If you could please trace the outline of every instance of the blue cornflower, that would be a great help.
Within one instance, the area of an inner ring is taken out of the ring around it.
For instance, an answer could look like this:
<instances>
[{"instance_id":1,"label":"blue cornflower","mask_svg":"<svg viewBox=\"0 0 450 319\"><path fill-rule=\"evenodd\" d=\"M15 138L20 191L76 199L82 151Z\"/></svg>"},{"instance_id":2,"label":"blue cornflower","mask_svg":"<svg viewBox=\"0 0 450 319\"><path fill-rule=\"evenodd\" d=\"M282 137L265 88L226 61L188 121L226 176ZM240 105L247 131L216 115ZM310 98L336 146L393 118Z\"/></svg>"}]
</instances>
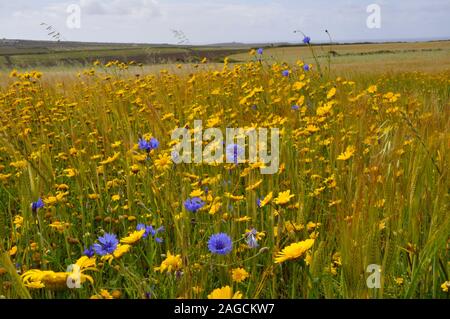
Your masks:
<instances>
[{"instance_id":1,"label":"blue cornflower","mask_svg":"<svg viewBox=\"0 0 450 319\"><path fill-rule=\"evenodd\" d=\"M306 63L303 67L304 71L309 71L310 70L310 66L307 64Z\"/></svg>"},{"instance_id":2,"label":"blue cornflower","mask_svg":"<svg viewBox=\"0 0 450 319\"><path fill-rule=\"evenodd\" d=\"M101 256L111 254L115 251L117 247L119 242L116 236L117 235L106 233L103 237L99 237L98 239L99 243L93 244L92 247L95 253Z\"/></svg>"},{"instance_id":3,"label":"blue cornflower","mask_svg":"<svg viewBox=\"0 0 450 319\"><path fill-rule=\"evenodd\" d=\"M150 224L150 226L146 226L146 225L141 223L137 225L136 230L139 231L145 229L145 234L144 232L143 238L147 238L149 235L153 237L154 238L156 242L160 243L163 242L163 239L156 237L157 234L164 231L166 229L162 226L155 230Z\"/></svg>"},{"instance_id":4,"label":"blue cornflower","mask_svg":"<svg viewBox=\"0 0 450 319\"><path fill-rule=\"evenodd\" d=\"M311 38L309 36L305 36L303 40L303 43L306 44L310 44Z\"/></svg>"},{"instance_id":5,"label":"blue cornflower","mask_svg":"<svg viewBox=\"0 0 450 319\"><path fill-rule=\"evenodd\" d=\"M288 77L290 74L289 70L284 70L283 72L282 70L282 74L284 77Z\"/></svg>"},{"instance_id":6,"label":"blue cornflower","mask_svg":"<svg viewBox=\"0 0 450 319\"><path fill-rule=\"evenodd\" d=\"M160 144L158 140L156 138L152 137L150 140L149 144L150 144L151 149L156 149L158 148Z\"/></svg>"},{"instance_id":7,"label":"blue cornflower","mask_svg":"<svg viewBox=\"0 0 450 319\"><path fill-rule=\"evenodd\" d=\"M264 50L263 48L259 48L257 51L258 54L261 55L263 54Z\"/></svg>"},{"instance_id":8,"label":"blue cornflower","mask_svg":"<svg viewBox=\"0 0 450 319\"><path fill-rule=\"evenodd\" d=\"M246 238L246 242L250 249L251 248L256 248L260 245L258 245L256 236L257 234L257 230L253 228L250 231L245 234Z\"/></svg>"},{"instance_id":9,"label":"blue cornflower","mask_svg":"<svg viewBox=\"0 0 450 319\"><path fill-rule=\"evenodd\" d=\"M226 148L226 160L229 164L231 162L237 164L238 164L238 158L239 160L241 156L245 154L245 152L244 148L237 144L229 144Z\"/></svg>"},{"instance_id":10,"label":"blue cornflower","mask_svg":"<svg viewBox=\"0 0 450 319\"><path fill-rule=\"evenodd\" d=\"M205 205L205 201L204 203L199 197L193 197L195 198L188 199L184 202L184 206L188 211L193 212L195 213Z\"/></svg>"},{"instance_id":11,"label":"blue cornflower","mask_svg":"<svg viewBox=\"0 0 450 319\"><path fill-rule=\"evenodd\" d=\"M44 207L44 203L42 199L40 197L37 202L33 202L31 206L33 212L35 212L39 209Z\"/></svg>"},{"instance_id":12,"label":"blue cornflower","mask_svg":"<svg viewBox=\"0 0 450 319\"><path fill-rule=\"evenodd\" d=\"M224 233L219 233L211 236L208 242L208 248L212 254L226 255L232 251L232 242L231 237Z\"/></svg>"},{"instance_id":13,"label":"blue cornflower","mask_svg":"<svg viewBox=\"0 0 450 319\"><path fill-rule=\"evenodd\" d=\"M145 150L146 152L150 152L150 151L159 147L159 141L155 138L152 137L149 141L143 138L140 138L138 142L138 146L140 150Z\"/></svg>"},{"instance_id":14,"label":"blue cornflower","mask_svg":"<svg viewBox=\"0 0 450 319\"><path fill-rule=\"evenodd\" d=\"M298 105L294 105L290 108L295 111L299 110L299 106Z\"/></svg>"},{"instance_id":15,"label":"blue cornflower","mask_svg":"<svg viewBox=\"0 0 450 319\"><path fill-rule=\"evenodd\" d=\"M85 249L83 253L83 255L87 256L89 258L93 257L95 254L95 250L94 252L93 246L89 246L91 247Z\"/></svg>"}]
</instances>

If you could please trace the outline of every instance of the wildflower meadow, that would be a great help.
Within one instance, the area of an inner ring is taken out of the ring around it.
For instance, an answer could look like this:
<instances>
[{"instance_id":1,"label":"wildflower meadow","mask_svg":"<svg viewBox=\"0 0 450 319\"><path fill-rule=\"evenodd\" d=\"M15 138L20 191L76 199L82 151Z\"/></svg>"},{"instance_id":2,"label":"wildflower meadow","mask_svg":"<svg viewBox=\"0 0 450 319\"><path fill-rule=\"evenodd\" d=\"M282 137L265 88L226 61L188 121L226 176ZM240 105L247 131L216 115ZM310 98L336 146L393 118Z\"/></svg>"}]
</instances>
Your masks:
<instances>
[{"instance_id":1,"label":"wildflower meadow","mask_svg":"<svg viewBox=\"0 0 450 319\"><path fill-rule=\"evenodd\" d=\"M45 72L13 70L2 78L0 89L0 295L6 298L181 299L231 298L264 299L383 298L449 298L449 250L450 76L449 72L405 72L340 76L312 61L290 63L267 61L265 49L254 48L245 63L208 63L207 58L194 67L175 65L150 73L133 62L97 62L80 72L74 70L60 77ZM206 130L215 129L226 134L227 128L241 128L235 141L210 140ZM185 130L191 150L175 151L182 138L173 139L174 130ZM249 132L268 129L266 144L252 142ZM270 161L249 160L252 146L269 156ZM215 161L195 160L195 149L202 159L209 149ZM203 122L202 130L195 128L194 120ZM190 162L176 160L177 156L194 159ZM261 170L275 163L274 172ZM304 46L313 40L305 36ZM269 134L277 128L278 136Z\"/></svg>"}]
</instances>

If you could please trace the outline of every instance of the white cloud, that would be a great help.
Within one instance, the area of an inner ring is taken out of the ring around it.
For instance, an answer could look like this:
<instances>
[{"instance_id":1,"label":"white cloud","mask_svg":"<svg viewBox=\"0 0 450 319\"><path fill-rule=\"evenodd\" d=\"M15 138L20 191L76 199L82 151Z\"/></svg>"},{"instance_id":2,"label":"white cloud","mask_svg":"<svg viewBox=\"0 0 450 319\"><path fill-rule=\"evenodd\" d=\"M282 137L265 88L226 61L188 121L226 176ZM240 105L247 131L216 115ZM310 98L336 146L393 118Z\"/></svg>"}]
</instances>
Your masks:
<instances>
[{"instance_id":1,"label":"white cloud","mask_svg":"<svg viewBox=\"0 0 450 319\"><path fill-rule=\"evenodd\" d=\"M159 4L156 0L114 0L107 2L99 0L81 0L80 3L82 10L82 14L93 15L111 15L120 16L143 17L156 17L161 15L161 10Z\"/></svg>"}]
</instances>

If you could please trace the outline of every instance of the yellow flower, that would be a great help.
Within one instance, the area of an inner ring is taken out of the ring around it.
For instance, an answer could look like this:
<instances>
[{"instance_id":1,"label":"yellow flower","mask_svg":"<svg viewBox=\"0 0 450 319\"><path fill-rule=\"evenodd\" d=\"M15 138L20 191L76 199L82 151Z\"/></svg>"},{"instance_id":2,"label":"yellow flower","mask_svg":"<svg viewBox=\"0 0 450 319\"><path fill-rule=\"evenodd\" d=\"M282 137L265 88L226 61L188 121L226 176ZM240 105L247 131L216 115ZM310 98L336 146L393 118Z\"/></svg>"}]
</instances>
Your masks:
<instances>
[{"instance_id":1,"label":"yellow flower","mask_svg":"<svg viewBox=\"0 0 450 319\"><path fill-rule=\"evenodd\" d=\"M295 82L292 87L293 89L293 90L297 91L301 90L305 85L306 87L306 83L304 82Z\"/></svg>"},{"instance_id":2,"label":"yellow flower","mask_svg":"<svg viewBox=\"0 0 450 319\"><path fill-rule=\"evenodd\" d=\"M246 191L250 191L254 190L262 184L263 180L261 178L260 180L251 185L250 184L247 188L246 186Z\"/></svg>"},{"instance_id":3,"label":"yellow flower","mask_svg":"<svg viewBox=\"0 0 450 319\"><path fill-rule=\"evenodd\" d=\"M135 231L128 236L124 238L121 239L120 242L125 244L129 244L131 245L136 243L141 240L145 232L145 229L143 229L139 231Z\"/></svg>"},{"instance_id":4,"label":"yellow flower","mask_svg":"<svg viewBox=\"0 0 450 319\"><path fill-rule=\"evenodd\" d=\"M377 86L375 85L370 86L367 90L369 92L367 93L372 93L372 94L377 92Z\"/></svg>"},{"instance_id":5,"label":"yellow flower","mask_svg":"<svg viewBox=\"0 0 450 319\"><path fill-rule=\"evenodd\" d=\"M210 211L209 209L209 214L212 215L216 214L221 208L222 207L222 203L219 201L215 201L211 206Z\"/></svg>"},{"instance_id":6,"label":"yellow flower","mask_svg":"<svg viewBox=\"0 0 450 319\"><path fill-rule=\"evenodd\" d=\"M18 250L17 246L13 246L9 251L9 255L12 256L14 256L17 252L17 248Z\"/></svg>"},{"instance_id":7,"label":"yellow flower","mask_svg":"<svg viewBox=\"0 0 450 319\"><path fill-rule=\"evenodd\" d=\"M101 289L99 294L91 296L90 299L113 299L113 297L107 290L103 289Z\"/></svg>"},{"instance_id":8,"label":"yellow flower","mask_svg":"<svg viewBox=\"0 0 450 319\"><path fill-rule=\"evenodd\" d=\"M67 288L68 279L72 278L80 281L80 284L84 283L87 280L94 284L92 277L84 274L85 271L92 270L96 270L95 265L96 257L90 258L83 256L77 261L75 265L79 267L73 267L72 272L63 272L45 271L34 269L28 271L24 273L21 277L25 286L29 288L36 289L44 288L55 289Z\"/></svg>"},{"instance_id":9,"label":"yellow flower","mask_svg":"<svg viewBox=\"0 0 450 319\"><path fill-rule=\"evenodd\" d=\"M195 190L190 193L190 197L192 198L197 197L201 197L203 195L203 191L201 189L197 189Z\"/></svg>"},{"instance_id":10,"label":"yellow flower","mask_svg":"<svg viewBox=\"0 0 450 319\"><path fill-rule=\"evenodd\" d=\"M351 146L348 146L345 152L338 156L337 160L341 160L344 161L348 160L354 156L355 151L355 147Z\"/></svg>"},{"instance_id":11,"label":"yellow flower","mask_svg":"<svg viewBox=\"0 0 450 319\"><path fill-rule=\"evenodd\" d=\"M106 165L112 163L117 160L120 156L120 152L115 152L113 156L109 157L104 161L100 162L100 165Z\"/></svg>"},{"instance_id":12,"label":"yellow flower","mask_svg":"<svg viewBox=\"0 0 450 319\"><path fill-rule=\"evenodd\" d=\"M75 176L77 175L77 171L76 170L72 168L67 168L69 169L65 169L64 172L66 175L66 176L70 178Z\"/></svg>"},{"instance_id":13,"label":"yellow flower","mask_svg":"<svg viewBox=\"0 0 450 319\"><path fill-rule=\"evenodd\" d=\"M121 258L121 257L127 253L128 253L131 248L131 245L125 244L126 245L119 244L113 254L113 257L117 259Z\"/></svg>"},{"instance_id":14,"label":"yellow flower","mask_svg":"<svg viewBox=\"0 0 450 319\"><path fill-rule=\"evenodd\" d=\"M450 287L450 281L445 281L447 282L444 282L441 286L442 291L444 292L448 292Z\"/></svg>"},{"instance_id":15,"label":"yellow flower","mask_svg":"<svg viewBox=\"0 0 450 319\"><path fill-rule=\"evenodd\" d=\"M236 201L240 201L244 199L246 197L242 195L234 195L230 193L227 192L223 195L226 197L232 200Z\"/></svg>"},{"instance_id":16,"label":"yellow flower","mask_svg":"<svg viewBox=\"0 0 450 319\"><path fill-rule=\"evenodd\" d=\"M248 272L243 268L237 268L232 270L232 280L235 282L239 283L245 281L249 276Z\"/></svg>"},{"instance_id":17,"label":"yellow flower","mask_svg":"<svg viewBox=\"0 0 450 319\"><path fill-rule=\"evenodd\" d=\"M290 260L296 259L300 257L308 251L313 245L315 240L313 239L307 239L307 240L295 243L292 244L286 247L280 252L278 252L277 256L275 259L275 263L281 263Z\"/></svg>"},{"instance_id":18,"label":"yellow flower","mask_svg":"<svg viewBox=\"0 0 450 319\"><path fill-rule=\"evenodd\" d=\"M172 165L172 157L167 154L165 154L161 155L161 153L155 161L154 160L156 168L160 171L164 171L170 169Z\"/></svg>"},{"instance_id":19,"label":"yellow flower","mask_svg":"<svg viewBox=\"0 0 450 319\"><path fill-rule=\"evenodd\" d=\"M14 218L13 224L14 224L16 228L20 228L23 224L24 218L22 216L18 215L17 214Z\"/></svg>"},{"instance_id":20,"label":"yellow flower","mask_svg":"<svg viewBox=\"0 0 450 319\"><path fill-rule=\"evenodd\" d=\"M265 198L260 201L259 207L263 208L265 206L271 201L273 196L273 192L270 192Z\"/></svg>"},{"instance_id":21,"label":"yellow flower","mask_svg":"<svg viewBox=\"0 0 450 319\"><path fill-rule=\"evenodd\" d=\"M238 291L237 292L233 294L233 290L230 286L227 286L213 290L208 296L208 299L242 299L242 293Z\"/></svg>"},{"instance_id":22,"label":"yellow flower","mask_svg":"<svg viewBox=\"0 0 450 319\"><path fill-rule=\"evenodd\" d=\"M284 205L288 203L295 195L291 195L290 192L290 190L287 190L287 191L279 193L277 198L275 198L274 202L279 205Z\"/></svg>"},{"instance_id":23,"label":"yellow flower","mask_svg":"<svg viewBox=\"0 0 450 319\"><path fill-rule=\"evenodd\" d=\"M115 202L120 200L121 196L119 195L114 195L110 198L113 199L111 200Z\"/></svg>"},{"instance_id":24,"label":"yellow flower","mask_svg":"<svg viewBox=\"0 0 450 319\"><path fill-rule=\"evenodd\" d=\"M53 223L49 224L49 228L50 227L57 230L58 232L63 233L65 229L69 227L71 225L68 223L66 223L58 221L54 221Z\"/></svg>"},{"instance_id":25,"label":"yellow flower","mask_svg":"<svg viewBox=\"0 0 450 319\"><path fill-rule=\"evenodd\" d=\"M331 88L327 95L327 99L329 99L333 98L336 94L336 88L332 88L332 90Z\"/></svg>"},{"instance_id":26,"label":"yellow flower","mask_svg":"<svg viewBox=\"0 0 450 319\"><path fill-rule=\"evenodd\" d=\"M160 271L161 273L165 271L170 272L180 270L182 266L182 262L181 255L172 255L169 250L167 253L166 259L161 263L160 267L154 267L155 271Z\"/></svg>"},{"instance_id":27,"label":"yellow flower","mask_svg":"<svg viewBox=\"0 0 450 319\"><path fill-rule=\"evenodd\" d=\"M133 165L132 165L130 169L133 174L135 174L139 173L140 169L139 165L135 164Z\"/></svg>"},{"instance_id":28,"label":"yellow flower","mask_svg":"<svg viewBox=\"0 0 450 319\"><path fill-rule=\"evenodd\" d=\"M395 282L398 286L402 286L404 283L404 279L400 277L395 279Z\"/></svg>"},{"instance_id":29,"label":"yellow flower","mask_svg":"<svg viewBox=\"0 0 450 319\"><path fill-rule=\"evenodd\" d=\"M19 169L27 167L28 164L26 160L21 160L23 161L19 161L10 163L10 166L15 168Z\"/></svg>"}]
</instances>

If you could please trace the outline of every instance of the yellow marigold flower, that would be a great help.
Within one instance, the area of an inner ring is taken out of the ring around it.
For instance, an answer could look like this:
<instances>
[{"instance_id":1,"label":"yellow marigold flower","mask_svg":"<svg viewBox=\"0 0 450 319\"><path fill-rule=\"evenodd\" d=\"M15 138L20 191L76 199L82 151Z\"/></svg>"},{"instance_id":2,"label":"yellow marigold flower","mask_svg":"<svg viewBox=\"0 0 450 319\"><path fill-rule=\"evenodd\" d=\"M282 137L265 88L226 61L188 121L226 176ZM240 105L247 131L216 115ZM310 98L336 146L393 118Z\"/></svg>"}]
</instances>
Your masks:
<instances>
[{"instance_id":1,"label":"yellow marigold flower","mask_svg":"<svg viewBox=\"0 0 450 319\"><path fill-rule=\"evenodd\" d=\"M112 142L111 147L115 149L116 148L120 147L122 145L122 141L117 141L113 143Z\"/></svg>"},{"instance_id":2,"label":"yellow marigold flower","mask_svg":"<svg viewBox=\"0 0 450 319\"><path fill-rule=\"evenodd\" d=\"M307 240L295 243L292 244L286 247L280 252L278 252L277 256L275 259L275 263L281 263L290 260L296 259L300 257L308 251L313 245L315 241L314 239L307 239Z\"/></svg>"},{"instance_id":3,"label":"yellow marigold flower","mask_svg":"<svg viewBox=\"0 0 450 319\"><path fill-rule=\"evenodd\" d=\"M72 168L67 168L69 169L65 169L64 172L66 175L66 176L70 178L75 176L77 175L77 171L76 170Z\"/></svg>"},{"instance_id":4,"label":"yellow marigold flower","mask_svg":"<svg viewBox=\"0 0 450 319\"><path fill-rule=\"evenodd\" d=\"M447 282L444 282L441 286L442 291L444 292L448 292L450 287L450 281L445 281Z\"/></svg>"},{"instance_id":5,"label":"yellow marigold flower","mask_svg":"<svg viewBox=\"0 0 450 319\"><path fill-rule=\"evenodd\" d=\"M232 280L235 282L239 283L244 281L249 277L249 273L243 268L237 268L232 270Z\"/></svg>"},{"instance_id":6,"label":"yellow marigold flower","mask_svg":"<svg viewBox=\"0 0 450 319\"><path fill-rule=\"evenodd\" d=\"M20 169L26 168L28 164L26 160L21 160L23 161L18 161L10 163L10 166L15 168Z\"/></svg>"},{"instance_id":7,"label":"yellow marigold flower","mask_svg":"<svg viewBox=\"0 0 450 319\"><path fill-rule=\"evenodd\" d=\"M254 190L262 184L263 180L264 179L260 179L260 180L251 185L250 184L247 188L246 186L246 191L250 191Z\"/></svg>"},{"instance_id":8,"label":"yellow marigold flower","mask_svg":"<svg viewBox=\"0 0 450 319\"><path fill-rule=\"evenodd\" d=\"M100 198L99 194L93 193L95 194L88 194L88 198L92 200L96 200Z\"/></svg>"},{"instance_id":9,"label":"yellow marigold flower","mask_svg":"<svg viewBox=\"0 0 450 319\"><path fill-rule=\"evenodd\" d=\"M121 196L117 194L115 196L114 194L111 198L113 202L114 201L115 202L120 200L121 198Z\"/></svg>"},{"instance_id":10,"label":"yellow marigold flower","mask_svg":"<svg viewBox=\"0 0 450 319\"><path fill-rule=\"evenodd\" d=\"M263 208L265 206L271 201L273 196L273 192L270 192L265 198L260 201L259 206L259 207Z\"/></svg>"},{"instance_id":11,"label":"yellow marigold flower","mask_svg":"<svg viewBox=\"0 0 450 319\"><path fill-rule=\"evenodd\" d=\"M336 88L332 88L332 90L331 88L327 95L327 99L329 99L333 98L336 94Z\"/></svg>"},{"instance_id":12,"label":"yellow marigold flower","mask_svg":"<svg viewBox=\"0 0 450 319\"><path fill-rule=\"evenodd\" d=\"M355 147L351 146L348 146L346 149L346 151L338 156L337 159L338 160L346 161L353 157L355 152Z\"/></svg>"},{"instance_id":13,"label":"yellow marigold flower","mask_svg":"<svg viewBox=\"0 0 450 319\"><path fill-rule=\"evenodd\" d=\"M230 193L229 194L228 192L224 194L224 196L232 200L236 201L240 201L244 199L246 197L242 195L234 195Z\"/></svg>"},{"instance_id":14,"label":"yellow marigold flower","mask_svg":"<svg viewBox=\"0 0 450 319\"><path fill-rule=\"evenodd\" d=\"M292 221L286 221L285 223L285 227L288 232L298 232L304 229L304 225L296 223Z\"/></svg>"},{"instance_id":15,"label":"yellow marigold flower","mask_svg":"<svg viewBox=\"0 0 450 319\"><path fill-rule=\"evenodd\" d=\"M63 233L65 229L69 227L70 225L69 223L59 222L61 221L56 221L50 224L49 223L49 228L50 227L57 230L58 232Z\"/></svg>"},{"instance_id":16,"label":"yellow marigold flower","mask_svg":"<svg viewBox=\"0 0 450 319\"><path fill-rule=\"evenodd\" d=\"M113 299L113 296L106 290L105 289L101 289L99 294L91 296L90 300L91 299Z\"/></svg>"},{"instance_id":17,"label":"yellow marigold flower","mask_svg":"<svg viewBox=\"0 0 450 319\"><path fill-rule=\"evenodd\" d=\"M295 195L291 195L290 192L290 190L287 190L287 191L279 193L277 198L274 199L275 204L280 205L284 205L288 203Z\"/></svg>"},{"instance_id":18,"label":"yellow marigold flower","mask_svg":"<svg viewBox=\"0 0 450 319\"><path fill-rule=\"evenodd\" d=\"M17 214L14 218L13 224L14 224L16 228L20 228L23 224L24 218L22 216L18 215Z\"/></svg>"},{"instance_id":19,"label":"yellow marigold flower","mask_svg":"<svg viewBox=\"0 0 450 319\"><path fill-rule=\"evenodd\" d=\"M113 257L117 259L121 258L121 257L127 253L128 253L131 248L131 245L127 244L121 245L123 244L119 244L113 254Z\"/></svg>"},{"instance_id":20,"label":"yellow marigold flower","mask_svg":"<svg viewBox=\"0 0 450 319\"><path fill-rule=\"evenodd\" d=\"M398 286L402 286L404 283L404 279L400 277L395 279L395 282Z\"/></svg>"},{"instance_id":21,"label":"yellow marigold flower","mask_svg":"<svg viewBox=\"0 0 450 319\"><path fill-rule=\"evenodd\" d=\"M295 82L292 87L294 89L292 90L298 91L302 89L302 88L306 86L306 83L304 82Z\"/></svg>"},{"instance_id":22,"label":"yellow marigold flower","mask_svg":"<svg viewBox=\"0 0 450 319\"><path fill-rule=\"evenodd\" d=\"M115 152L113 156L109 157L104 161L100 162L100 165L106 165L114 162L119 158L121 153L119 152Z\"/></svg>"},{"instance_id":23,"label":"yellow marigold flower","mask_svg":"<svg viewBox=\"0 0 450 319\"><path fill-rule=\"evenodd\" d=\"M167 253L166 259L161 263L160 267L155 267L154 270L156 271L160 271L161 273L165 271L170 272L180 270L182 267L182 262L181 255L172 255L169 250Z\"/></svg>"},{"instance_id":24,"label":"yellow marigold flower","mask_svg":"<svg viewBox=\"0 0 450 319\"><path fill-rule=\"evenodd\" d=\"M9 255L12 256L16 255L18 249L17 246L13 246L9 251Z\"/></svg>"},{"instance_id":25,"label":"yellow marigold flower","mask_svg":"<svg viewBox=\"0 0 450 319\"><path fill-rule=\"evenodd\" d=\"M372 94L377 92L377 86L375 85L370 86L367 90L369 94L370 93Z\"/></svg>"},{"instance_id":26,"label":"yellow marigold flower","mask_svg":"<svg viewBox=\"0 0 450 319\"><path fill-rule=\"evenodd\" d=\"M36 289L45 288L54 289L58 289L68 287L67 283L69 278L79 279L81 284L87 280L94 284L92 277L84 274L85 271L90 270L95 270L95 258L89 258L84 256L78 260L75 265L79 267L73 267L73 272L61 272L45 271L34 269L28 271L24 273L21 277L25 286L29 288Z\"/></svg>"},{"instance_id":27,"label":"yellow marigold flower","mask_svg":"<svg viewBox=\"0 0 450 319\"><path fill-rule=\"evenodd\" d=\"M246 222L251 221L251 217L247 216L242 216L244 217L235 218L234 221L239 222Z\"/></svg>"},{"instance_id":28,"label":"yellow marigold flower","mask_svg":"<svg viewBox=\"0 0 450 319\"><path fill-rule=\"evenodd\" d=\"M313 260L312 255L310 252L307 252L305 257L305 261L306 265L309 265L307 266L311 265Z\"/></svg>"},{"instance_id":29,"label":"yellow marigold flower","mask_svg":"<svg viewBox=\"0 0 450 319\"><path fill-rule=\"evenodd\" d=\"M233 294L233 290L230 286L227 286L213 290L208 296L208 299L242 299L242 293L238 291L237 292Z\"/></svg>"},{"instance_id":30,"label":"yellow marigold flower","mask_svg":"<svg viewBox=\"0 0 450 319\"><path fill-rule=\"evenodd\" d=\"M221 208L222 207L222 203L219 201L215 202L211 205L210 211L209 209L209 214L212 215L216 214Z\"/></svg>"},{"instance_id":31,"label":"yellow marigold flower","mask_svg":"<svg viewBox=\"0 0 450 319\"><path fill-rule=\"evenodd\" d=\"M65 191L69 190L69 186L66 184L58 184L60 185L56 185L56 189L60 191Z\"/></svg>"},{"instance_id":32,"label":"yellow marigold flower","mask_svg":"<svg viewBox=\"0 0 450 319\"><path fill-rule=\"evenodd\" d=\"M12 174L0 174L0 181L4 182L12 176Z\"/></svg>"},{"instance_id":33,"label":"yellow marigold flower","mask_svg":"<svg viewBox=\"0 0 450 319\"><path fill-rule=\"evenodd\" d=\"M128 236L124 238L121 239L120 242L125 244L129 244L131 245L136 243L141 240L145 232L145 229L143 229L139 231L135 231Z\"/></svg>"},{"instance_id":34,"label":"yellow marigold flower","mask_svg":"<svg viewBox=\"0 0 450 319\"><path fill-rule=\"evenodd\" d=\"M158 155L158 159L154 160L156 168L160 171L164 171L170 169L172 165L172 159L170 155L166 154L160 155L162 154Z\"/></svg>"},{"instance_id":35,"label":"yellow marigold flower","mask_svg":"<svg viewBox=\"0 0 450 319\"><path fill-rule=\"evenodd\" d=\"M202 196L204 192L200 189L197 189L195 190L190 193L190 197L192 198L196 197L200 197Z\"/></svg>"},{"instance_id":36,"label":"yellow marigold flower","mask_svg":"<svg viewBox=\"0 0 450 319\"><path fill-rule=\"evenodd\" d=\"M139 165L135 164L133 165L132 165L130 169L133 174L135 174L139 173L140 169Z\"/></svg>"},{"instance_id":37,"label":"yellow marigold flower","mask_svg":"<svg viewBox=\"0 0 450 319\"><path fill-rule=\"evenodd\" d=\"M308 231L312 231L321 226L321 223L315 223L310 221L310 222L307 223L307 229Z\"/></svg>"}]
</instances>

